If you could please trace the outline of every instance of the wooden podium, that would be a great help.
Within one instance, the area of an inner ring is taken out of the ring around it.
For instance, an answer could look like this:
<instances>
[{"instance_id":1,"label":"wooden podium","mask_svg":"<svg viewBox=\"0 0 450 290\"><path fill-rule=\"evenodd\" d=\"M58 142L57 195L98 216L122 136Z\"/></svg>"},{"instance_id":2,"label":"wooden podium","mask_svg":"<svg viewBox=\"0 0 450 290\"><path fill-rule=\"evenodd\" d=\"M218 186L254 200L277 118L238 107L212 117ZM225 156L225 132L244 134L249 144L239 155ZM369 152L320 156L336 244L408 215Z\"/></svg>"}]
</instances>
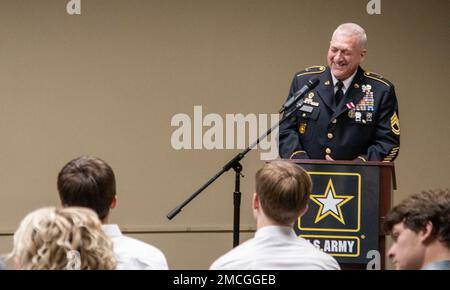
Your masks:
<instances>
[{"instance_id":1,"label":"wooden podium","mask_svg":"<svg viewBox=\"0 0 450 290\"><path fill-rule=\"evenodd\" d=\"M393 189L396 189L395 169L393 163L385 162L364 162L313 160L288 160L303 167L311 176L313 183L313 190L308 204L309 208L306 214L297 221L294 227L297 234L307 239L316 246L334 256L343 269L366 269L367 263L373 261L378 256L380 268L385 270L386 241L382 226L387 213L391 209Z\"/></svg>"}]
</instances>

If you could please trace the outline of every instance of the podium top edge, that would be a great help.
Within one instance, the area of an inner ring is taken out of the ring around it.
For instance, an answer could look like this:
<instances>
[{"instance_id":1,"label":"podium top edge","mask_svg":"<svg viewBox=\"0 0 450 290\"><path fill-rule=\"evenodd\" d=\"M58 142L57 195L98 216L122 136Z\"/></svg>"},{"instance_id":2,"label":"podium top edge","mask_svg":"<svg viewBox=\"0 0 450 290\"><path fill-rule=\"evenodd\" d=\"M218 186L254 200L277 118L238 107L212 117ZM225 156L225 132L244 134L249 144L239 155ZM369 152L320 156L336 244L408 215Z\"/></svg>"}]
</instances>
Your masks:
<instances>
[{"instance_id":1,"label":"podium top edge","mask_svg":"<svg viewBox=\"0 0 450 290\"><path fill-rule=\"evenodd\" d=\"M314 164L335 165L346 165L367 166L389 167L395 167L395 163L393 162L370 161L365 162L353 161L342 160L332 161L324 160L304 159L279 159L281 160L290 162L298 164ZM274 160L270 160L266 162L276 161Z\"/></svg>"}]
</instances>

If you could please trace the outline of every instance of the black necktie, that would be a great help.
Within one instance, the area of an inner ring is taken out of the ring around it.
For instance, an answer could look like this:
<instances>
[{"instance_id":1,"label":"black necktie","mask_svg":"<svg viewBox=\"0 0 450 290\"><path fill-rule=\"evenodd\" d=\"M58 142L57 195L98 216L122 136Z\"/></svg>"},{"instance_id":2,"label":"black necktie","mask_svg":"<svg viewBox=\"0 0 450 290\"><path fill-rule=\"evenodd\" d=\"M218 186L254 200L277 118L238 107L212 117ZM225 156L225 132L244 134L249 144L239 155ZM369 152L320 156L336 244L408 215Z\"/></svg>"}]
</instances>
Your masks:
<instances>
[{"instance_id":1,"label":"black necktie","mask_svg":"<svg viewBox=\"0 0 450 290\"><path fill-rule=\"evenodd\" d=\"M340 106L340 104L344 98L344 93L342 89L344 84L343 83L342 81L338 81L336 84L337 88L337 90L335 94L335 103L337 108L341 107Z\"/></svg>"}]
</instances>

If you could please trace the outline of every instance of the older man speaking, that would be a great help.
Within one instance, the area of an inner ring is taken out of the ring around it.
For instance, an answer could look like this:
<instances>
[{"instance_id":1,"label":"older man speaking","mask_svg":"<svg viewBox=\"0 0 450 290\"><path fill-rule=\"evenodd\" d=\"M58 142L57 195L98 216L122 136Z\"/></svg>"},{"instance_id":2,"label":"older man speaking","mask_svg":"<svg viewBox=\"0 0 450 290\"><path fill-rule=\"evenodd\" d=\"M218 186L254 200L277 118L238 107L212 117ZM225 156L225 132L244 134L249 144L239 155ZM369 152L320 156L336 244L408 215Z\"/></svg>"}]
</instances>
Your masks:
<instances>
[{"instance_id":1,"label":"older man speaking","mask_svg":"<svg viewBox=\"0 0 450 290\"><path fill-rule=\"evenodd\" d=\"M319 78L320 84L308 94L303 105L280 127L279 146L279 153L282 158L301 159L310 159L376 161L393 161L399 153L400 139L400 130L397 100L393 84L380 75L372 72L364 71L360 66L367 54L367 37L363 28L353 23L347 23L339 26L333 33L328 52L328 66L312 66L296 74L292 82L289 98L312 78Z\"/></svg>"}]
</instances>

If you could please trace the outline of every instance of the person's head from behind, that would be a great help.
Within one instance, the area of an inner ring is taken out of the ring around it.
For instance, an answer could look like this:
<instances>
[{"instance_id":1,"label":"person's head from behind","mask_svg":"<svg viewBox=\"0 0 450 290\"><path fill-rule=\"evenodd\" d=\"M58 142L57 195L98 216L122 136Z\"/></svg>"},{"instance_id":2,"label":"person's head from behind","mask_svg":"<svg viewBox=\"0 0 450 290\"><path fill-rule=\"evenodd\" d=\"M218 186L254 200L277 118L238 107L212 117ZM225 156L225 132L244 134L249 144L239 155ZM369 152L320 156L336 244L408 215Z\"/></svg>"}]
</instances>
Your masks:
<instances>
[{"instance_id":1,"label":"person's head from behind","mask_svg":"<svg viewBox=\"0 0 450 290\"><path fill-rule=\"evenodd\" d=\"M108 164L99 158L90 156L82 156L68 162L59 173L57 183L60 198L63 206L77 206L90 208L94 210L102 221L105 221L109 215L110 209L116 207L116 185L114 172Z\"/></svg>"},{"instance_id":2,"label":"person's head from behind","mask_svg":"<svg viewBox=\"0 0 450 290\"><path fill-rule=\"evenodd\" d=\"M363 61L367 52L367 36L363 28L356 24L352 23L346 23L339 26L334 32L331 39L327 57L329 66L332 73L337 79L343 81L352 75Z\"/></svg>"},{"instance_id":3,"label":"person's head from behind","mask_svg":"<svg viewBox=\"0 0 450 290\"><path fill-rule=\"evenodd\" d=\"M86 270L95 269L115 269L116 263L113 253L113 247L112 242L102 230L101 223L96 214L91 209L73 207L60 209L51 207L36 210L27 215L22 221L14 236L14 247L12 252L8 257L13 259L16 265L20 269L33 269L37 270L42 269L56 270L69 269L82 269Z\"/></svg>"},{"instance_id":4,"label":"person's head from behind","mask_svg":"<svg viewBox=\"0 0 450 290\"><path fill-rule=\"evenodd\" d=\"M256 174L256 191L253 197L253 212L259 227L263 225L278 225L291 226L297 218L306 212L308 200L312 189L312 183L308 174L299 166L293 163L285 161L275 161L265 164Z\"/></svg>"},{"instance_id":5,"label":"person's head from behind","mask_svg":"<svg viewBox=\"0 0 450 290\"><path fill-rule=\"evenodd\" d=\"M390 259L392 259L397 269L420 269L431 262L435 262L446 259L450 259L450 189L444 189L424 191L411 196L396 206L388 213L384 226L386 233L391 234L393 243L387 254Z\"/></svg>"}]
</instances>

